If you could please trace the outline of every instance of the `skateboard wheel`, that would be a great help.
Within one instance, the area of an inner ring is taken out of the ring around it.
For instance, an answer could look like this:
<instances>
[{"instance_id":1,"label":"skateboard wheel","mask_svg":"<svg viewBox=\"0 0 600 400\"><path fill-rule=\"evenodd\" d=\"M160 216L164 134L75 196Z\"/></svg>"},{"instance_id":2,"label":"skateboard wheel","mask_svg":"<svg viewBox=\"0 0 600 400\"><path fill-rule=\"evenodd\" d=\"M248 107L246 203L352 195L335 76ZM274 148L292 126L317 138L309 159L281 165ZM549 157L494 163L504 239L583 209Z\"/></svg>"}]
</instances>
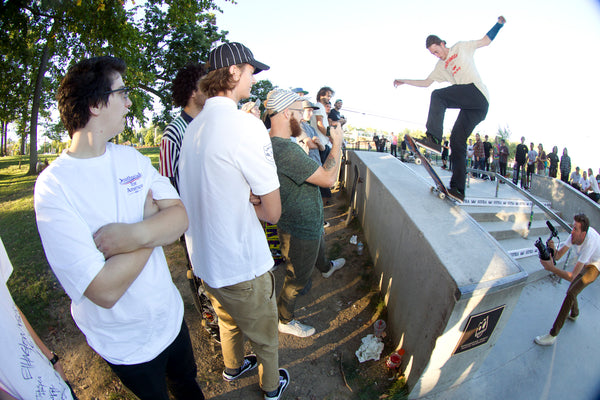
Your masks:
<instances>
[{"instance_id":1,"label":"skateboard wheel","mask_svg":"<svg viewBox=\"0 0 600 400\"><path fill-rule=\"evenodd\" d=\"M443 193L441 191L438 195L440 199L443 199L441 200L445 199L446 195Z\"/></svg>"},{"instance_id":2,"label":"skateboard wheel","mask_svg":"<svg viewBox=\"0 0 600 400\"><path fill-rule=\"evenodd\" d=\"M415 160L415 164L420 165L422 163L420 159L418 158L416 159Z\"/></svg>"}]
</instances>

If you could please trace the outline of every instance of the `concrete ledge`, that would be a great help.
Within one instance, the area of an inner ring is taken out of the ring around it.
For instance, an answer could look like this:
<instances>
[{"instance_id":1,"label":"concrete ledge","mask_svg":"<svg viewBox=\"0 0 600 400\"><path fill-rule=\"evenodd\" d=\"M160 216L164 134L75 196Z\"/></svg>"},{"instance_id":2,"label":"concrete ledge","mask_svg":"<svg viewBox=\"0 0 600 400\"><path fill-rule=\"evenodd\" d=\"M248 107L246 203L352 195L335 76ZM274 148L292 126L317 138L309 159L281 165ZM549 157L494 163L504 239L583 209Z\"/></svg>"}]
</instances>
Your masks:
<instances>
[{"instance_id":1,"label":"concrete ledge","mask_svg":"<svg viewBox=\"0 0 600 400\"><path fill-rule=\"evenodd\" d=\"M553 209L557 210L561 215L562 219L571 225L573 216L579 213L585 213L590 221L590 226L594 227L596 230L600 230L600 204L593 201L590 198L559 179L542 176L534 174L532 179L531 188L531 192L535 195L551 200Z\"/></svg>"},{"instance_id":2,"label":"concrete ledge","mask_svg":"<svg viewBox=\"0 0 600 400\"><path fill-rule=\"evenodd\" d=\"M382 153L349 151L346 169L346 186L350 188L356 164L363 181L357 188L355 203L375 269L380 276L380 288L388 308L388 324L398 348L402 347L407 351L403 363L412 398L434 393L460 383L475 372L497 340L517 301L527 275L508 255L487 232L461 208L430 193L430 185L397 159ZM499 307L504 307L499 321L486 343L452 356L471 316Z\"/></svg>"}]
</instances>

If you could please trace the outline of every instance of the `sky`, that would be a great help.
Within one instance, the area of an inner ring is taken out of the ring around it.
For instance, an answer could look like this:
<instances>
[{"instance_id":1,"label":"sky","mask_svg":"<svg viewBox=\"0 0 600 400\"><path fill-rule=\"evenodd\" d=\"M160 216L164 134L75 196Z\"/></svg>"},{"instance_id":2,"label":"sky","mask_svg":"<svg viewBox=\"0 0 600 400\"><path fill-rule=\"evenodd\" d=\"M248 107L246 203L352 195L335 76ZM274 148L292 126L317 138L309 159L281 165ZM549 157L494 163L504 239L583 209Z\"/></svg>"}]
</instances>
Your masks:
<instances>
[{"instance_id":1,"label":"sky","mask_svg":"<svg viewBox=\"0 0 600 400\"><path fill-rule=\"evenodd\" d=\"M394 78L425 79L433 69L437 60L425 47L425 37L434 33L451 45L459 41L481 39L503 14L507 21L491 45L476 50L475 61L479 72L490 93L490 108L486 119L474 131L494 136L500 127L511 130L510 140L516 142L524 135L527 142L542 143L548 153L557 145L560 155L566 146L573 163L586 169L590 167L597 173L600 167L600 130L595 120L600 112L600 82L597 78L600 60L600 0L506 0L502 1L456 0L451 2L443 0L401 1L385 0L305 0L301 2L274 0L236 0L237 4L216 0L223 13L217 13L217 27L229 32L226 39L243 43L252 50L256 59L272 68L256 75L257 80L267 79L280 88L303 87L313 99L320 87L329 86L335 90L334 100L339 98L344 101L343 113L351 126L399 132L406 128L424 130L431 91L448 85L435 83L428 88L393 87ZM458 112L448 110L443 131L448 135Z\"/></svg>"}]
</instances>

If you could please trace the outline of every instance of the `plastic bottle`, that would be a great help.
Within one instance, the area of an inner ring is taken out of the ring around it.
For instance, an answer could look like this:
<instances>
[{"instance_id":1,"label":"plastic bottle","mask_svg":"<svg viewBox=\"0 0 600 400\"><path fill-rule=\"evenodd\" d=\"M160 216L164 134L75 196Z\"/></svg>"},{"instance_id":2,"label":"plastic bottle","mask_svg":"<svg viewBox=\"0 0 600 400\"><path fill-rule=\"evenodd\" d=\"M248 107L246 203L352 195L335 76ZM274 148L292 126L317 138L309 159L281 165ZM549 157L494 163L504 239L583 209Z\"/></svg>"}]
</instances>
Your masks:
<instances>
[{"instance_id":1,"label":"plastic bottle","mask_svg":"<svg viewBox=\"0 0 600 400\"><path fill-rule=\"evenodd\" d=\"M358 255L362 255L363 253L364 246L362 242L358 242L357 247L357 253Z\"/></svg>"}]
</instances>

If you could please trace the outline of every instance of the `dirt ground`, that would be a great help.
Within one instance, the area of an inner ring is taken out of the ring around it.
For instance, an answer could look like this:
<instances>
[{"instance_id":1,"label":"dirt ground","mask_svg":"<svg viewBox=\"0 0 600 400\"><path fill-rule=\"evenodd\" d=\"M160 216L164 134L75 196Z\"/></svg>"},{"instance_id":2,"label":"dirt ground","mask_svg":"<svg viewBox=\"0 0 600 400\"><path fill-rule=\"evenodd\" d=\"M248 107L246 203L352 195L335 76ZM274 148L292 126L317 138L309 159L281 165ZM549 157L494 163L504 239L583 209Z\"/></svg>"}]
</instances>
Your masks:
<instances>
[{"instance_id":1,"label":"dirt ground","mask_svg":"<svg viewBox=\"0 0 600 400\"><path fill-rule=\"evenodd\" d=\"M326 231L326 241L330 258L344 257L347 261L345 266L328 279L324 279L316 269L312 275L312 290L297 301L296 319L316 327L317 333L308 339L281 334L279 351L280 365L290 371L291 383L284 395L283 399L358 399L401 398L391 394L401 383L393 372L386 367L385 358L394 351L389 340L384 340L385 346L379 361L368 361L360 365L354 353L360 346L362 338L373 331L373 322L378 318L385 318L385 309L378 295L377 278L374 274L366 245L363 254L358 256L355 245L349 244L350 237L355 234L364 242L361 229L356 219L345 228L349 196L342 190L334 192L334 196L325 209L325 218L331 225ZM194 306L191 290L186 278L185 257L179 242L165 248L174 280L182 295L185 305L185 317L189 328L198 368L198 380L207 399L223 400L248 399L263 399L258 383L257 373L253 371L235 383L226 383L221 376L223 365L220 346L212 340L201 324L201 318ZM68 377L78 397L83 400L100 399L134 399L99 356L89 348L84 337L74 324L70 315L69 305L66 301L53 307L56 324L45 340L61 357ZM285 266L281 265L275 273L279 291L283 282ZM252 349L247 342L248 352Z\"/></svg>"}]
</instances>

